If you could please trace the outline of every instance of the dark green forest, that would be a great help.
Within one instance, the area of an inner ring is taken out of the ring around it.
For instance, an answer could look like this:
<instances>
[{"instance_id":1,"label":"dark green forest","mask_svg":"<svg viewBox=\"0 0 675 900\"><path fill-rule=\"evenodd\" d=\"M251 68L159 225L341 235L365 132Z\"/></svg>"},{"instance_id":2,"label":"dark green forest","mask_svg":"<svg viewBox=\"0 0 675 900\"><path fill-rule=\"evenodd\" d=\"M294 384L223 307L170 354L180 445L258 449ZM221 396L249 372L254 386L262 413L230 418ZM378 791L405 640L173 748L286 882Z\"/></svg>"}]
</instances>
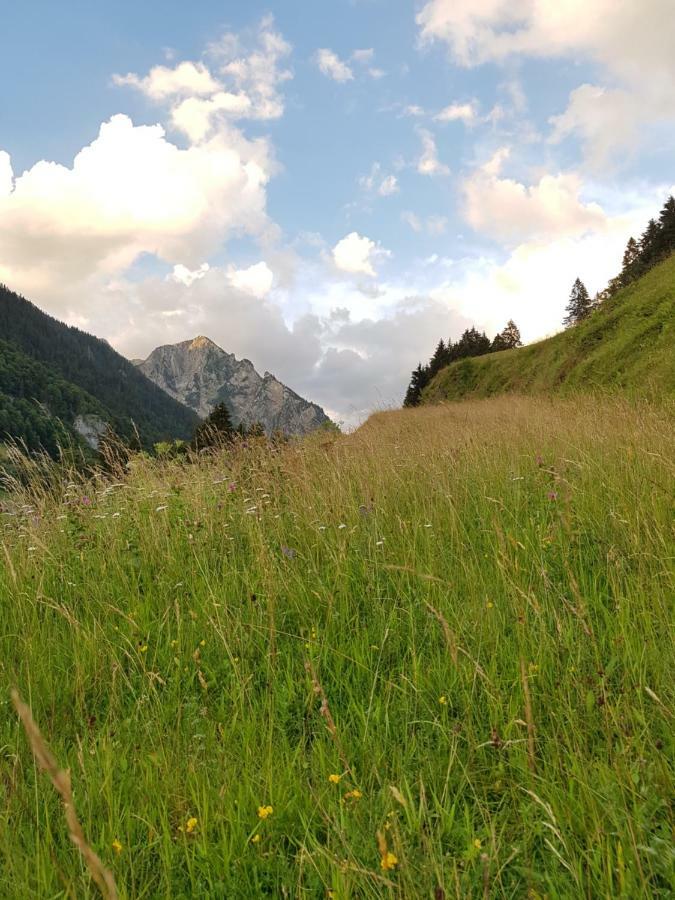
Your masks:
<instances>
[{"instance_id":1,"label":"dark green forest","mask_svg":"<svg viewBox=\"0 0 675 900\"><path fill-rule=\"evenodd\" d=\"M190 439L199 420L195 413L176 401L151 382L131 363L115 351L106 342L48 316L23 297L0 285L0 441L11 439L22 441L31 449L43 449L53 455L66 439L73 441L72 424L77 415L99 415L124 442L139 441L142 447L149 449L159 440Z\"/></svg>"}]
</instances>

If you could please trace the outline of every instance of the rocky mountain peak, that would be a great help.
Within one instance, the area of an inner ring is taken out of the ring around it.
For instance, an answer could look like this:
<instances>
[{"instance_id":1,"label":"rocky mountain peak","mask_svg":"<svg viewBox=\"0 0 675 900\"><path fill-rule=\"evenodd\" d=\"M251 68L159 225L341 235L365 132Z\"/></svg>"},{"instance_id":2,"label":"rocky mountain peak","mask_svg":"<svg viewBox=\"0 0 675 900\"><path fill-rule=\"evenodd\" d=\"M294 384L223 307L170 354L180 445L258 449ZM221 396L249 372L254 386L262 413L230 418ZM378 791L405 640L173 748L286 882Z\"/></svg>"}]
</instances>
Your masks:
<instances>
[{"instance_id":1,"label":"rocky mountain peak","mask_svg":"<svg viewBox=\"0 0 675 900\"><path fill-rule=\"evenodd\" d=\"M205 418L218 403L226 402L235 425L261 423L268 433L279 430L287 434L306 434L330 421L321 408L301 397L268 372L261 377L249 359L238 360L203 334L193 339L172 345L159 346L144 361L135 361L141 371L166 392Z\"/></svg>"}]
</instances>

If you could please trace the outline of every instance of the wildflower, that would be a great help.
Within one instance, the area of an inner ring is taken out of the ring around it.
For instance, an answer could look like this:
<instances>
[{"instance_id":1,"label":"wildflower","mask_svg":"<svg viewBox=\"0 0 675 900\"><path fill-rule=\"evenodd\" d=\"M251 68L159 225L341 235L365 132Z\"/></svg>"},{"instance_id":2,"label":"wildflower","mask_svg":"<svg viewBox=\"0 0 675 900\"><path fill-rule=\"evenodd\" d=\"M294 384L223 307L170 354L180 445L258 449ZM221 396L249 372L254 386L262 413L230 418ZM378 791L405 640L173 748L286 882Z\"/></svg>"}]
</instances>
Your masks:
<instances>
[{"instance_id":1,"label":"wildflower","mask_svg":"<svg viewBox=\"0 0 675 900\"><path fill-rule=\"evenodd\" d=\"M187 821L185 829L186 833L190 834L195 830L198 824L198 819L195 817L190 817Z\"/></svg>"},{"instance_id":2,"label":"wildflower","mask_svg":"<svg viewBox=\"0 0 675 900\"><path fill-rule=\"evenodd\" d=\"M255 833L250 839L250 843L256 844L260 842L261 841L261 837L259 833Z\"/></svg>"},{"instance_id":3,"label":"wildflower","mask_svg":"<svg viewBox=\"0 0 675 900\"><path fill-rule=\"evenodd\" d=\"M357 801L362 798L363 795L361 791L357 789L352 789L354 790L349 791L344 794L343 800L347 801L348 800L352 800Z\"/></svg>"},{"instance_id":4,"label":"wildflower","mask_svg":"<svg viewBox=\"0 0 675 900\"><path fill-rule=\"evenodd\" d=\"M487 608L489 609L493 608L494 605L492 601L488 601L487 604Z\"/></svg>"},{"instance_id":5,"label":"wildflower","mask_svg":"<svg viewBox=\"0 0 675 900\"><path fill-rule=\"evenodd\" d=\"M477 849L481 849L482 847L482 843L481 839L477 838L473 840L473 846Z\"/></svg>"},{"instance_id":6,"label":"wildflower","mask_svg":"<svg viewBox=\"0 0 675 900\"><path fill-rule=\"evenodd\" d=\"M237 487L235 482L231 482L228 486L228 491L231 492L232 492L236 491L236 487Z\"/></svg>"},{"instance_id":7,"label":"wildflower","mask_svg":"<svg viewBox=\"0 0 675 900\"><path fill-rule=\"evenodd\" d=\"M273 813L273 808L270 804L266 806L262 806L258 807L257 814L260 819L264 820L270 817Z\"/></svg>"},{"instance_id":8,"label":"wildflower","mask_svg":"<svg viewBox=\"0 0 675 900\"><path fill-rule=\"evenodd\" d=\"M398 860L395 854L390 851L388 851L382 855L380 863L381 868L386 871L395 868L398 863Z\"/></svg>"},{"instance_id":9,"label":"wildflower","mask_svg":"<svg viewBox=\"0 0 675 900\"><path fill-rule=\"evenodd\" d=\"M334 784L338 784L340 781L342 776L338 774L330 774L328 779L330 783Z\"/></svg>"},{"instance_id":10,"label":"wildflower","mask_svg":"<svg viewBox=\"0 0 675 900\"><path fill-rule=\"evenodd\" d=\"M443 695L439 697L439 703L442 705L447 705L447 697L444 695Z\"/></svg>"},{"instance_id":11,"label":"wildflower","mask_svg":"<svg viewBox=\"0 0 675 900\"><path fill-rule=\"evenodd\" d=\"M296 555L296 551L294 549L284 545L281 545L281 551L283 556L289 559L294 559Z\"/></svg>"},{"instance_id":12,"label":"wildflower","mask_svg":"<svg viewBox=\"0 0 675 900\"><path fill-rule=\"evenodd\" d=\"M547 496L550 501L555 501L557 498L557 493L552 490L548 492Z\"/></svg>"},{"instance_id":13,"label":"wildflower","mask_svg":"<svg viewBox=\"0 0 675 900\"><path fill-rule=\"evenodd\" d=\"M114 839L112 843L112 848L117 855L120 855L123 849L123 845L118 839Z\"/></svg>"},{"instance_id":14,"label":"wildflower","mask_svg":"<svg viewBox=\"0 0 675 900\"><path fill-rule=\"evenodd\" d=\"M87 506L91 505L91 499L87 496L83 496L81 500L82 505Z\"/></svg>"},{"instance_id":15,"label":"wildflower","mask_svg":"<svg viewBox=\"0 0 675 900\"><path fill-rule=\"evenodd\" d=\"M148 645L146 644L144 644L139 647L139 652L145 654L143 653L147 653L148 649Z\"/></svg>"},{"instance_id":16,"label":"wildflower","mask_svg":"<svg viewBox=\"0 0 675 900\"><path fill-rule=\"evenodd\" d=\"M205 639L202 639L200 642L200 646L203 647L207 644L206 643Z\"/></svg>"},{"instance_id":17,"label":"wildflower","mask_svg":"<svg viewBox=\"0 0 675 900\"><path fill-rule=\"evenodd\" d=\"M172 648L175 648L177 646L178 642L176 639L173 639L170 644Z\"/></svg>"}]
</instances>

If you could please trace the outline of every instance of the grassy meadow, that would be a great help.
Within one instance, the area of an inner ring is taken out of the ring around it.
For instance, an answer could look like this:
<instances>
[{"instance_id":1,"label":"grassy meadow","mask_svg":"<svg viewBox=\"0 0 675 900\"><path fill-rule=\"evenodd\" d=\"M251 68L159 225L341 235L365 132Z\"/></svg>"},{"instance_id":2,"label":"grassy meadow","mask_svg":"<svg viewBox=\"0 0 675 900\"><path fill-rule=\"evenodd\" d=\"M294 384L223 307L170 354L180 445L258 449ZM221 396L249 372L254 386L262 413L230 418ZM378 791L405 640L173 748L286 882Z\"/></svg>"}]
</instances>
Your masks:
<instances>
[{"instance_id":1,"label":"grassy meadow","mask_svg":"<svg viewBox=\"0 0 675 900\"><path fill-rule=\"evenodd\" d=\"M83 479L26 463L27 479L0 500L0 895L4 898L93 898L99 893L68 833L62 804L47 775L39 771L9 694L17 687L60 765L70 769L74 801L86 839L110 871L122 898L628 898L673 896L673 655L675 428L672 408L610 400L501 397L376 415L352 436L321 436L283 448L252 445L187 462L134 459L128 473Z\"/></svg>"}]
</instances>

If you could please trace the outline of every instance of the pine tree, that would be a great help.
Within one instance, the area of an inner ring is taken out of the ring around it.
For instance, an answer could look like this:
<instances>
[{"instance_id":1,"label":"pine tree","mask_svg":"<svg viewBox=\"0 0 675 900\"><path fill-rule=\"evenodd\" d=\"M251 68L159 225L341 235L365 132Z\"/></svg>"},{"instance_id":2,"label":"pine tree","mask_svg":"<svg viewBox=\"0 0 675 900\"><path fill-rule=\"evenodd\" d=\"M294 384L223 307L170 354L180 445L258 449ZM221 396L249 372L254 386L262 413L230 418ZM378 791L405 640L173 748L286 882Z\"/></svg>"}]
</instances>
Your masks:
<instances>
[{"instance_id":1,"label":"pine tree","mask_svg":"<svg viewBox=\"0 0 675 900\"><path fill-rule=\"evenodd\" d=\"M426 368L420 362L416 369L412 371L411 381L407 390L404 401L404 407L414 407L419 405L422 391L429 379Z\"/></svg>"},{"instance_id":2,"label":"pine tree","mask_svg":"<svg viewBox=\"0 0 675 900\"><path fill-rule=\"evenodd\" d=\"M229 411L224 402L215 406L210 414L197 428L194 435L193 442L195 449L203 449L216 446L233 436L234 430Z\"/></svg>"},{"instance_id":3,"label":"pine tree","mask_svg":"<svg viewBox=\"0 0 675 900\"><path fill-rule=\"evenodd\" d=\"M658 242L660 246L661 255L664 257L668 256L675 251L675 199L671 194L660 213L659 220L660 233Z\"/></svg>"},{"instance_id":4,"label":"pine tree","mask_svg":"<svg viewBox=\"0 0 675 900\"><path fill-rule=\"evenodd\" d=\"M440 339L428 366L431 376L435 375L446 363L445 361L446 353L446 347L443 339Z\"/></svg>"},{"instance_id":5,"label":"pine tree","mask_svg":"<svg viewBox=\"0 0 675 900\"><path fill-rule=\"evenodd\" d=\"M494 337L491 347L491 352L495 352L508 349L514 349L522 346L522 342L520 332L517 326L513 320L509 320L505 328L498 334Z\"/></svg>"},{"instance_id":6,"label":"pine tree","mask_svg":"<svg viewBox=\"0 0 675 900\"><path fill-rule=\"evenodd\" d=\"M577 277L572 288L568 304L566 308L566 316L563 323L567 327L574 325L586 318L592 310L593 305L587 290L585 286L581 280Z\"/></svg>"}]
</instances>

